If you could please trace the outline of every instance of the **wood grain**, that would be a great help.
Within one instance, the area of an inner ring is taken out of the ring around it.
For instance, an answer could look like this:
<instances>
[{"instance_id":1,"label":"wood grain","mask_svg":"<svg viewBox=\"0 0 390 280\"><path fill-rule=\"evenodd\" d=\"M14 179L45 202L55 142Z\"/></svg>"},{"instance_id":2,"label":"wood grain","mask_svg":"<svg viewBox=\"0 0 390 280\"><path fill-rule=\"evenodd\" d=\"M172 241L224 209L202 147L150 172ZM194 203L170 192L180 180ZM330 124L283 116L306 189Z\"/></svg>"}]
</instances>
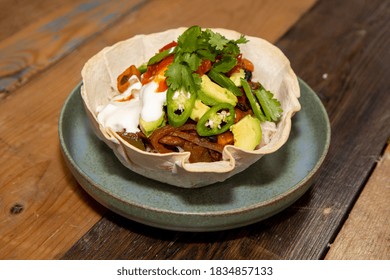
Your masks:
<instances>
[{"instance_id":1,"label":"wood grain","mask_svg":"<svg viewBox=\"0 0 390 280\"><path fill-rule=\"evenodd\" d=\"M25 84L0 101L0 191L2 195L0 199L0 259L48 259L59 258L97 222L108 211L97 204L82 191L66 167L60 153L57 132L57 124L60 111L66 97L80 80L80 71L86 61L105 46L135 34L166 29L175 25L189 25L198 21L207 26L215 26L221 18L226 20L218 26L229 28L232 24L228 19L232 11L238 19L245 19L249 13L253 18L257 13L251 8L255 5L264 15L257 26L268 25L266 31L251 30L259 36L282 35L315 1L304 1L292 4L288 1L278 0L279 6L275 6L275 1L260 1L263 6L257 6L258 1L248 1L237 11L236 1L224 1L224 11L213 17L214 9L206 11L195 18L191 10L202 11L201 7L212 7L209 1L170 1L169 12L182 15L178 21L164 20L164 16L167 9L166 1L152 1L131 10L114 25L87 41L80 41L68 55L58 59L56 63L46 63L49 56L46 49L38 49L36 57L43 57L44 62L39 70L40 74L28 77L29 83ZM110 230L110 214L101 225L105 230L97 232L96 238L102 238L98 232L108 233L111 242L114 235L129 239L119 241L128 248L137 244L143 258L148 258L148 254L157 252L160 257L166 255L166 250L158 246L155 251L150 248L145 251L143 247L151 242L155 244L167 244L173 254L180 251L180 247L190 240L175 242L181 235L177 233L165 232L166 242L161 242L159 238L165 238L161 232L140 225L138 233L124 228L122 234L115 223ZM89 243L87 235L80 243L88 254L104 245ZM100 27L91 23L88 32L80 31L74 26L68 34L74 32L85 37L97 31ZM22 37L43 24L33 23L16 35ZM237 30L247 30L249 22L237 21L235 25ZM63 53L56 51L67 44L66 40L53 49L53 54ZM275 9L286 21L274 21ZM160 21L149 21L152 7L155 17L163 19ZM37 59L31 59L23 66L36 64ZM150 231L158 233L148 238L144 236ZM34 46L41 46L41 41L36 38ZM113 251L112 258L118 257L118 251ZM114 215L114 223L121 218ZM185 258L187 250L179 255ZM80 16L79 23L86 21ZM203 252L197 251L197 256L201 256ZM124 221L131 225L136 224L130 221ZM107 253L100 258L108 258ZM85 12L84 17L92 16ZM43 35L42 42L48 39ZM69 5L63 9L71 10ZM190 248L196 248L194 243ZM80 255L74 254L75 259ZM269 19L273 24L267 23ZM4 40L0 46L4 46ZM52 15L53 20L57 17Z\"/></svg>"},{"instance_id":2,"label":"wood grain","mask_svg":"<svg viewBox=\"0 0 390 280\"><path fill-rule=\"evenodd\" d=\"M359 197L350 214L345 224L333 244L331 244L330 250L326 256L326 259L344 259L385 260L389 260L390 256L390 210L389 206L390 198L390 178L389 174L390 168L390 146L388 146L383 156L379 161L375 170Z\"/></svg>"},{"instance_id":3,"label":"wood grain","mask_svg":"<svg viewBox=\"0 0 390 280\"><path fill-rule=\"evenodd\" d=\"M220 26L227 28L240 27L240 31L246 34L261 35L272 41L281 36L285 30L284 26L291 26L304 11L301 7L310 7L316 0L292 1L230 1L222 6L210 1L199 1L189 4L184 1L170 2L168 6L165 1L128 1L87 0L62 3L61 9L50 10L52 4L45 8L49 12L46 14L39 12L43 17L29 17L36 20L31 22L25 19L28 25L5 39L0 44L0 93L9 92L28 81L32 75L38 73L75 49L85 41L103 30L133 9L136 11L141 5L146 5L139 14L133 14L128 19L128 25L124 25L120 32L113 32L114 36L109 42L115 42L140 33L148 33L164 29L196 24L213 27ZM38 10L36 6L26 5L33 11ZM244 23L240 26L232 24L240 21ZM180 10L180 17L175 14L174 10ZM14 29L19 29L20 25L16 25ZM272 16L266 13L273 11ZM258 21L259 17L266 20ZM185 9L188 4L190 9Z\"/></svg>"},{"instance_id":4,"label":"wood grain","mask_svg":"<svg viewBox=\"0 0 390 280\"><path fill-rule=\"evenodd\" d=\"M47 14L38 13L41 17L34 17L32 21L26 26L20 29L14 34L3 39L0 44L0 93L9 92L24 83L28 81L31 76L43 70L63 57L67 54L74 50L86 40L99 33L124 15L137 8L137 6L143 2L135 0L131 1L86 0L84 1L64 1L64 3L59 2L60 8L53 9L47 9ZM33 11L38 10L35 7Z\"/></svg>"},{"instance_id":5,"label":"wood grain","mask_svg":"<svg viewBox=\"0 0 390 280\"><path fill-rule=\"evenodd\" d=\"M58 0L54 1L50 0L41 0L37 1L23 0L14 1L16 0L2 0L0 3L0 41L17 33L41 18L45 17L52 12L60 7L71 3L76 4L81 4L81 0Z\"/></svg>"},{"instance_id":6,"label":"wood grain","mask_svg":"<svg viewBox=\"0 0 390 280\"><path fill-rule=\"evenodd\" d=\"M60 81L55 83L48 81L44 86L33 82L31 86L17 93L17 98L9 98L0 103L0 148L1 152L0 165L0 191L2 195L0 199L1 208L0 215L0 259L41 258L51 258L62 254L63 250L73 244L72 238L80 237L95 223L100 219L103 210L86 196L69 173L60 154L57 130L58 115L65 96L60 92L66 88L71 89L72 84L66 84L72 80ZM71 67L52 74L60 75L64 71L73 72ZM74 82L78 80L79 74L73 73ZM30 97L33 92L35 97ZM56 80L54 75L51 79Z\"/></svg>"},{"instance_id":7,"label":"wood grain","mask_svg":"<svg viewBox=\"0 0 390 280\"><path fill-rule=\"evenodd\" d=\"M389 58L388 46L390 38L389 3L378 0L369 2L352 0L342 1L319 1L277 44L289 57L297 74L310 84L318 94L325 105L330 117L332 129L332 137L330 151L311 189L295 204L278 215L259 223L239 229L213 233L180 233L153 229L122 218L110 212L62 257L65 259L102 259L106 258L133 259L323 259L325 255L370 175L389 137L388 131L390 99L388 94L390 70L388 66Z\"/></svg>"}]
</instances>

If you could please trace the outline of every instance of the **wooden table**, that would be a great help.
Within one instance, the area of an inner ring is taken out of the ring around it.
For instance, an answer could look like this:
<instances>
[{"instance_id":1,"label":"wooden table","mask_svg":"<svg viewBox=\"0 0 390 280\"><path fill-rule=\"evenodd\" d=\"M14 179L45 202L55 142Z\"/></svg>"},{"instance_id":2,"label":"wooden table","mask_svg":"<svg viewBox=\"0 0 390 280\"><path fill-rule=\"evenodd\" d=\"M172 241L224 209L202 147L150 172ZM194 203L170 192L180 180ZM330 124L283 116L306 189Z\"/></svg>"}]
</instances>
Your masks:
<instances>
[{"instance_id":1,"label":"wooden table","mask_svg":"<svg viewBox=\"0 0 390 280\"><path fill-rule=\"evenodd\" d=\"M390 259L390 151L388 147L390 127L390 1L335 0L217 1L188 1L180 0L164 1L48 0L26 1L1 0L0 5L0 249L0 259ZM137 34L150 33L181 26L189 26L196 24L206 27L222 27L239 31L245 34L262 37L276 44L289 58L296 73L313 88L325 106L331 122L332 137L329 153L310 190L291 207L268 219L249 226L226 231L206 233L187 233L156 229L126 219L104 208L87 195L77 183L66 166L60 151L57 126L61 108L70 91L81 81L80 70L88 59L104 47Z\"/></svg>"}]
</instances>

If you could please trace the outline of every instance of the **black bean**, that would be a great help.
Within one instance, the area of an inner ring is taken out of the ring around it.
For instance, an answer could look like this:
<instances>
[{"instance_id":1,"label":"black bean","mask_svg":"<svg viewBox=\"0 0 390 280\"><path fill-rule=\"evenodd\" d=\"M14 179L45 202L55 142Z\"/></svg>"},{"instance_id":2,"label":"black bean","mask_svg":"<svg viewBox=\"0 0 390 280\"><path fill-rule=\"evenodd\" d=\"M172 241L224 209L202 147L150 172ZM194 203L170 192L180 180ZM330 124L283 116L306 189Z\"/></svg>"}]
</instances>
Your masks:
<instances>
[{"instance_id":1,"label":"black bean","mask_svg":"<svg viewBox=\"0 0 390 280\"><path fill-rule=\"evenodd\" d=\"M248 81L250 81L252 77L252 72L245 69L244 71L245 73L245 79Z\"/></svg>"}]
</instances>

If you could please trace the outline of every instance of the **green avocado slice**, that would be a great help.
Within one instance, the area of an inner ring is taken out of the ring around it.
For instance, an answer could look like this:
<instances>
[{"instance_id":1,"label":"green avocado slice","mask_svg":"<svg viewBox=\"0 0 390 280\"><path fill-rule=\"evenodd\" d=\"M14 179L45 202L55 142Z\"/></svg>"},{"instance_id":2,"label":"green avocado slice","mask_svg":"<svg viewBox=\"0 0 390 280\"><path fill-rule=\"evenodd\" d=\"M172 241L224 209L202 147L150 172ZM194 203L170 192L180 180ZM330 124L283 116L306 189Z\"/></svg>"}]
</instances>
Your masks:
<instances>
[{"instance_id":1,"label":"green avocado slice","mask_svg":"<svg viewBox=\"0 0 390 280\"><path fill-rule=\"evenodd\" d=\"M235 124L231 126L230 130L232 131L234 139L234 146L247 150L253 150L260 144L262 137L262 131L259 119L250 115L247 115Z\"/></svg>"}]
</instances>

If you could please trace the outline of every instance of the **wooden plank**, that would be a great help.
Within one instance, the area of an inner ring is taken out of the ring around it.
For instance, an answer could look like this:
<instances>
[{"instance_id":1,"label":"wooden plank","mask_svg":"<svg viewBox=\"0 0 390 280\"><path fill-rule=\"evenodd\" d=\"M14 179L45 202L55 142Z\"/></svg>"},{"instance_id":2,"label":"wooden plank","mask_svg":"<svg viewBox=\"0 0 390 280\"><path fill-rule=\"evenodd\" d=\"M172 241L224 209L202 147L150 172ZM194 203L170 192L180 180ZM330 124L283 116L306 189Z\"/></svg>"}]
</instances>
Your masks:
<instances>
[{"instance_id":1,"label":"wooden plank","mask_svg":"<svg viewBox=\"0 0 390 280\"><path fill-rule=\"evenodd\" d=\"M14 34L4 39L0 43L0 93L9 92L28 81L31 76L45 69L50 65L54 63L67 54L74 50L86 40L100 32L136 7L144 1L96 0L86 0L84 1L58 3L60 6L41 17L37 18L27 26ZM19 15L25 13L16 11L15 13ZM7 10L12 11L9 5Z\"/></svg>"},{"instance_id":2,"label":"wooden plank","mask_svg":"<svg viewBox=\"0 0 390 280\"><path fill-rule=\"evenodd\" d=\"M390 257L390 210L389 206L390 198L390 178L389 174L390 168L390 144L382 157L352 210L346 222L332 245L325 259L345 259L349 260L354 259L377 260L382 259L387 261Z\"/></svg>"},{"instance_id":3,"label":"wooden plank","mask_svg":"<svg viewBox=\"0 0 390 280\"><path fill-rule=\"evenodd\" d=\"M294 208L310 227L304 232L288 254L288 258L318 259L324 258L330 244L339 230L339 226L346 218L381 155L389 137L388 131L390 99L388 94L390 69L386 65L390 58L387 48L390 42L389 2L377 1L348 1L320 1L309 15L301 20L278 45L285 51L298 75L311 85L325 105L331 122L332 136L330 150L319 177L313 186L308 203L298 203ZM298 228L289 233L295 235L304 229Z\"/></svg>"},{"instance_id":4,"label":"wooden plank","mask_svg":"<svg viewBox=\"0 0 390 280\"><path fill-rule=\"evenodd\" d=\"M199 25L203 27L220 27L235 30L244 34L261 37L274 43L278 39L308 10L315 4L316 0L302 0L298 1L274 0L256 0L238 1L226 0L209 1L205 0L189 1L170 1L168 6L165 0L154 0L149 2L132 17L126 17L128 28L123 29L119 32L110 32L106 34L106 38L111 42L116 42L128 38L137 34L157 32L168 29L186 26Z\"/></svg>"},{"instance_id":5,"label":"wooden plank","mask_svg":"<svg viewBox=\"0 0 390 280\"><path fill-rule=\"evenodd\" d=\"M0 259L41 258L39 259L53 258L73 244L74 240L81 236L95 223L101 218L102 208L92 201L88 199L86 194L80 189L68 170L60 154L57 127L58 115L67 92L73 87L72 79L60 80L53 76L41 84L34 83L16 94L18 98L9 98L0 103L0 167L0 191L3 195L0 199L1 208L0 215ZM79 78L79 73L75 72L73 67L62 67L62 70L52 73L58 76L66 70L76 83Z\"/></svg>"},{"instance_id":6,"label":"wooden plank","mask_svg":"<svg viewBox=\"0 0 390 280\"><path fill-rule=\"evenodd\" d=\"M1 41L8 37L13 35L21 30L34 23L34 21L46 16L51 13L58 8L70 3L79 3L80 5L81 0L58 0L54 1L50 0L41 0L37 1L21 0L17 1L13 0L2 0L0 3L0 41Z\"/></svg>"},{"instance_id":7,"label":"wooden plank","mask_svg":"<svg viewBox=\"0 0 390 280\"><path fill-rule=\"evenodd\" d=\"M88 57L105 46L98 43L87 48L88 55L76 52L67 64L57 64L55 70L40 77L36 83L33 79L31 84L16 91L14 95L0 101L0 167L0 190L3 195L0 199L2 207L0 214L0 259L16 259L25 258L38 259L55 258L59 256L100 219L104 209L88 197L77 184L67 169L60 153L57 128L58 118L62 104L71 90L80 80L80 69ZM99 27L91 25L91 33ZM67 41L63 41L58 45L59 49ZM119 9L118 13L124 11Z\"/></svg>"},{"instance_id":8,"label":"wooden plank","mask_svg":"<svg viewBox=\"0 0 390 280\"><path fill-rule=\"evenodd\" d=\"M90 0L83 3L65 3L62 8L49 13L0 43L0 92L9 92L28 81L31 76L41 71L65 55L72 51L86 40L111 24L138 4L142 4L146 1L124 1ZM291 1L281 6L279 1L241 1L231 2L225 11L220 11L221 7L210 1L199 1L192 4L185 4L181 1L172 2L168 5L163 1L149 1L146 8L147 12L133 18L129 18L130 28L125 28L115 34L115 42L139 33L148 33L162 30L162 25L166 28L197 24L204 26L223 26L227 28L239 27L239 31L246 34L261 35L267 39L273 41L285 32L284 26L291 26L301 14L301 7L307 7L313 4L316 0L306 0L302 1ZM180 17L173 13L161 14L160 6L167 10L180 10ZM266 14L268 10L273 10L273 16ZM268 19L261 22L257 20L258 17ZM241 25L231 24L236 21L244 23ZM191 10L186 10L184 5L190 5ZM155 20L145 23L146 18ZM235 21L230 20L232 15Z\"/></svg>"},{"instance_id":9,"label":"wooden plank","mask_svg":"<svg viewBox=\"0 0 390 280\"><path fill-rule=\"evenodd\" d=\"M333 239L368 178L388 139L388 131L390 99L388 94L390 70L387 66L390 54L387 49L390 40L388 14L390 4L379 0L369 2L352 0L342 1L331 0L318 2L278 43L290 59L297 74L310 84L321 98L330 116L332 131L331 147L327 158L311 189L295 204L278 215L259 223L241 229L212 233L181 233L152 229L109 213L63 256L64 259L97 259L101 258L138 259L323 259L328 249L328 245Z\"/></svg>"},{"instance_id":10,"label":"wooden plank","mask_svg":"<svg viewBox=\"0 0 390 280\"><path fill-rule=\"evenodd\" d=\"M1 153L0 164L0 192L6 196L0 198L2 209L0 213L0 259L46 259L59 258L84 234L99 220L106 210L98 205L84 193L71 176L60 155L57 132L57 121L63 102L72 89L80 80L80 71L86 60L105 46L113 43L119 38L153 29L163 30L170 27L170 21L162 25L157 21L147 21L151 6L160 13L153 15L163 19L167 9L172 13L179 14L183 11L197 8L201 11L198 5L210 6L209 2L178 1L171 1L168 8L165 1L155 1L139 7L139 10L133 10L128 16L106 31L85 44L79 45L78 49L39 75L4 99L0 101L0 149ZM283 6L284 0L279 0L279 4L286 8L278 13L285 13L293 18L283 23L279 22L273 27L276 34L281 34L310 7L313 1L303 1L299 10L292 14L288 0ZM199 20L207 26L216 25L217 19L211 16L212 10L199 16ZM194 19L191 13L183 12L180 24L190 25ZM228 6L232 4L225 12L236 11L235 0L223 1ZM274 4L264 5L261 9L269 9L265 15L274 15ZM242 19L252 11L250 5L239 11ZM244 30L248 25L240 21L236 28ZM265 34L271 34L273 28L269 27ZM129 239L137 241L139 236L135 235ZM257 1L247 2L255 5ZM262 22L267 22L265 17Z\"/></svg>"}]
</instances>

